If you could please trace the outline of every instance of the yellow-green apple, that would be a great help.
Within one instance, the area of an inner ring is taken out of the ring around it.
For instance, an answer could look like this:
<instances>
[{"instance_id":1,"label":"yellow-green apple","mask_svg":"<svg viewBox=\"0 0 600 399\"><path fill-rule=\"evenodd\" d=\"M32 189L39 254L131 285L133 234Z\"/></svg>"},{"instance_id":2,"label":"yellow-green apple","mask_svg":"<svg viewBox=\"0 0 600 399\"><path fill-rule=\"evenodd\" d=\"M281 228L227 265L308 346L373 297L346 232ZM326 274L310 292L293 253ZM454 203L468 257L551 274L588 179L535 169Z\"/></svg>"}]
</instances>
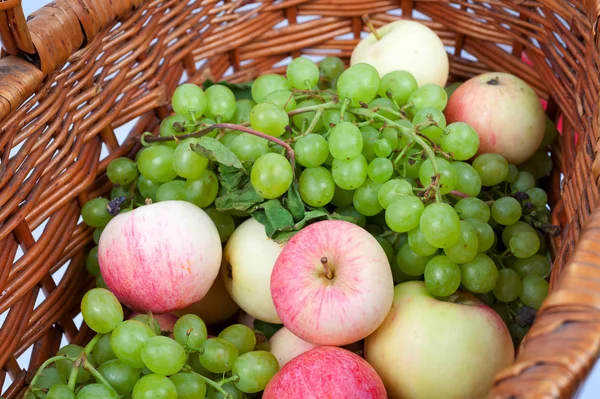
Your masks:
<instances>
[{"instance_id":1,"label":"yellow-green apple","mask_svg":"<svg viewBox=\"0 0 600 399\"><path fill-rule=\"evenodd\" d=\"M321 346L304 353L291 360L274 375L263 392L262 399L281 399L285 398L312 399L334 398L339 399L357 398L364 399L387 399L386 391L381 379L373 368L361 357L347 350L341 348L328 346Z\"/></svg>"},{"instance_id":2,"label":"yellow-green apple","mask_svg":"<svg viewBox=\"0 0 600 399\"><path fill-rule=\"evenodd\" d=\"M273 304L270 289L270 278L276 260L283 249L283 245L269 239L262 224L251 217L238 226L229 239L224 250L224 261L220 271L227 291L235 302L247 313L257 319L271 323L282 324Z\"/></svg>"},{"instance_id":3,"label":"yellow-green apple","mask_svg":"<svg viewBox=\"0 0 600 399\"><path fill-rule=\"evenodd\" d=\"M376 239L364 229L352 223L335 220L325 220L307 226L291 238L277 259L271 277L271 293L277 313L284 325L294 334L303 340L318 345L342 346L358 341L370 334L381 324L390 310L393 298L393 281L389 262L384 250Z\"/></svg>"},{"instance_id":4,"label":"yellow-green apple","mask_svg":"<svg viewBox=\"0 0 600 399\"><path fill-rule=\"evenodd\" d=\"M270 339L269 344L270 351L277 359L281 368L292 359L303 353L315 348L317 345L304 341L295 335L285 327L281 327Z\"/></svg>"},{"instance_id":5,"label":"yellow-green apple","mask_svg":"<svg viewBox=\"0 0 600 399\"><path fill-rule=\"evenodd\" d=\"M544 137L546 118L543 107L537 94L526 82L511 74L496 72L490 72L473 77L458 87L450 97L444 112L448 124L456 122L464 122L470 125L479 135L480 143L478 154L487 153L497 153L503 155L509 163L520 164L532 156L539 147Z\"/></svg>"},{"instance_id":6,"label":"yellow-green apple","mask_svg":"<svg viewBox=\"0 0 600 399\"><path fill-rule=\"evenodd\" d=\"M446 300L437 299L429 293L424 283L420 281L411 281L396 285L393 306L387 318L375 332L365 339L365 358L375 368L385 384L389 397L393 399L414 398L475 399L484 398L490 388L495 374L514 361L514 346L506 325L497 313L470 294L458 291Z\"/></svg>"},{"instance_id":7,"label":"yellow-green apple","mask_svg":"<svg viewBox=\"0 0 600 399\"><path fill-rule=\"evenodd\" d=\"M390 72L401 70L410 72L416 79L419 86L431 83L444 87L448 79L449 67L448 55L443 43L436 33L424 24L415 21L405 20L399 20L387 24L377 30L378 38L372 33L360 41L353 51L351 57L351 65L359 63L366 63L375 67L381 77Z\"/></svg>"}]
</instances>

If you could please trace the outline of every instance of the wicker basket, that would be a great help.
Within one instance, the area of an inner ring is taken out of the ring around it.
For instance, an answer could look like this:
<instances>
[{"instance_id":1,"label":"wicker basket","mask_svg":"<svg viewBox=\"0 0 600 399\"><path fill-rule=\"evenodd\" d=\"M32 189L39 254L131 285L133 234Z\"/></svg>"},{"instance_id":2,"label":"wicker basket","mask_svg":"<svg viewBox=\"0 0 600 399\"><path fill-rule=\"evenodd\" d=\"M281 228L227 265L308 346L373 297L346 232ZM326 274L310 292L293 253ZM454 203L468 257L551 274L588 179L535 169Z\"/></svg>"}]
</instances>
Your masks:
<instances>
[{"instance_id":1,"label":"wicker basket","mask_svg":"<svg viewBox=\"0 0 600 399\"><path fill-rule=\"evenodd\" d=\"M562 233L550 245L555 260L551 280L551 292L522 346L515 364L498 374L490 398L564 398L573 396L595 360L600 348L600 212L593 211L600 203L597 178L600 173L597 141L600 127L597 104L600 83L597 75L600 62L597 33L600 4L599 0L489 0L423 1L401 0L200 0L57 0L25 19L18 0L0 0L0 33L4 47L0 63L0 314L7 316L0 330L0 385L12 381L3 398L20 398L38 365L58 350L61 339L80 344L91 338L91 331L75 322L81 296L90 285L82 263L91 241L91 230L78 220L81 203L110 189L104 172L111 159L136 153L141 132L157 130L159 118L168 115L169 97L180 80L202 83L205 79L245 82L263 72L283 72L286 58L303 54L349 56L365 27L360 17L368 12L375 27L399 18L425 19L451 49L451 79L463 79L488 70L508 71L527 80L548 103L548 114L555 120L562 118L562 134L553 152L554 172L546 183L553 207L553 222L561 226ZM114 130L129 128L127 139L119 143ZM53 280L60 268L65 274L60 282ZM30 351L30 364L18 363ZM524 54L534 67L524 62Z\"/></svg>"}]
</instances>

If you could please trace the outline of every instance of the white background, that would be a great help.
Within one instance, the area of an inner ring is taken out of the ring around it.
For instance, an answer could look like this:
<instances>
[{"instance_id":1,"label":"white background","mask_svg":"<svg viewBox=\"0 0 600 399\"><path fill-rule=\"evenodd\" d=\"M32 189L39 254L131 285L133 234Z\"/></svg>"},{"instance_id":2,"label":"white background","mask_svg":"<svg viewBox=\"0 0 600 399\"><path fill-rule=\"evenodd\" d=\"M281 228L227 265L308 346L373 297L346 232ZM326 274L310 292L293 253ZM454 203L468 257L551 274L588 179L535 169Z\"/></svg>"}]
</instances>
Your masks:
<instances>
[{"instance_id":1,"label":"white background","mask_svg":"<svg viewBox=\"0 0 600 399\"><path fill-rule=\"evenodd\" d=\"M596 399L600 397L600 366L596 365L596 366L583 386L579 395L578 394L578 399ZM22 4L24 9L25 15L27 15L46 4L50 2L47 0L23 0ZM24 367L27 367L28 361L26 354L19 359L19 363ZM3 323L5 315L0 315L0 325ZM6 386L1 390L3 391L8 387ZM118 141L122 141L120 137Z\"/></svg>"}]
</instances>

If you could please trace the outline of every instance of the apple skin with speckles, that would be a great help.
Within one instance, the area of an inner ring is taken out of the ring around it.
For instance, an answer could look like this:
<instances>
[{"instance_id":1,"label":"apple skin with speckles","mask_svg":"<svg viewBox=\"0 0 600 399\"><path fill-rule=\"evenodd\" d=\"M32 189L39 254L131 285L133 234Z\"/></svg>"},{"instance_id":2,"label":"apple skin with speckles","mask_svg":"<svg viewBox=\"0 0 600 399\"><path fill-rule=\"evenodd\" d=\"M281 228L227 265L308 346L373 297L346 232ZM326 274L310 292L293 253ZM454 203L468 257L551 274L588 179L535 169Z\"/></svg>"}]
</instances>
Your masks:
<instances>
[{"instance_id":1,"label":"apple skin with speckles","mask_svg":"<svg viewBox=\"0 0 600 399\"><path fill-rule=\"evenodd\" d=\"M291 238L275 262L270 283L271 293L277 313L285 327L302 340L318 345L342 346L361 340L373 332L383 322L392 305L394 286L389 261L382 247L374 237L361 227L345 221L327 220L309 225Z\"/></svg>"},{"instance_id":2,"label":"apple skin with speckles","mask_svg":"<svg viewBox=\"0 0 600 399\"><path fill-rule=\"evenodd\" d=\"M211 219L201 208L184 201L165 201L141 207L118 215L110 221L104 230L99 241L98 258L101 272L107 286L121 302L133 310L142 313L150 311L158 314L170 312L186 307L203 298L210 288L218 275L222 257L222 249L218 231Z\"/></svg>"}]
</instances>

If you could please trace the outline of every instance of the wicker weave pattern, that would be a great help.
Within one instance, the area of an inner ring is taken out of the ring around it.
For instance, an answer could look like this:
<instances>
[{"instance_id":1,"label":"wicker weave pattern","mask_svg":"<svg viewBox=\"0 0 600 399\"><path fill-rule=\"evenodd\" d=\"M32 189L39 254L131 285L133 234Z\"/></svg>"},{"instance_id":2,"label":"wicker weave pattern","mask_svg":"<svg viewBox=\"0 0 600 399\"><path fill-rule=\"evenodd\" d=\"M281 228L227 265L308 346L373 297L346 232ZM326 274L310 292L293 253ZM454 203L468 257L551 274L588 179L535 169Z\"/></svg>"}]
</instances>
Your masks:
<instances>
[{"instance_id":1,"label":"wicker weave pattern","mask_svg":"<svg viewBox=\"0 0 600 399\"><path fill-rule=\"evenodd\" d=\"M207 78L242 82L265 72L282 72L287 57L302 55L336 55L347 59L365 29L360 16L368 12L375 27L405 16L431 18L426 21L451 48L451 79L464 79L488 70L508 71L526 79L549 104L549 115L564 118L564 132L554 151L555 171L547 183L550 190L554 222L563 228L562 236L554 240L552 248L556 259L551 281L552 293L522 348L517 364L499 374L492 398L570 397L600 351L599 282L600 246L600 216L592 213L599 203L598 182L600 163L596 156L599 128L597 105L600 82L598 78L599 55L596 32L600 6L597 1L484 1L340 0L227 1L135 0L60 0L36 13L26 24L17 1L0 2L0 25L5 57L0 60L0 313L9 312L0 332L0 386L8 373L14 382L3 397L20 398L29 377L15 360L34 344L33 356L27 368L32 370L58 349L63 333L70 342L81 343L91 336L86 328L79 330L73 321L88 281L83 267L84 249L89 248L91 230L78 223L79 204L108 190L109 184L103 175L110 159L135 153L140 133L158 130L158 120L169 112L168 98L182 79L198 83ZM125 142L118 143L114 130L135 119L135 124ZM68 264L64 279L56 286L50 275ZM529 68L520 60L523 51L536 66ZM40 287L47 299L34 309ZM18 245L25 254L15 261ZM37 242L31 232L44 231ZM101 159L102 147L110 154ZM299 17L312 17L299 24Z\"/></svg>"}]
</instances>

